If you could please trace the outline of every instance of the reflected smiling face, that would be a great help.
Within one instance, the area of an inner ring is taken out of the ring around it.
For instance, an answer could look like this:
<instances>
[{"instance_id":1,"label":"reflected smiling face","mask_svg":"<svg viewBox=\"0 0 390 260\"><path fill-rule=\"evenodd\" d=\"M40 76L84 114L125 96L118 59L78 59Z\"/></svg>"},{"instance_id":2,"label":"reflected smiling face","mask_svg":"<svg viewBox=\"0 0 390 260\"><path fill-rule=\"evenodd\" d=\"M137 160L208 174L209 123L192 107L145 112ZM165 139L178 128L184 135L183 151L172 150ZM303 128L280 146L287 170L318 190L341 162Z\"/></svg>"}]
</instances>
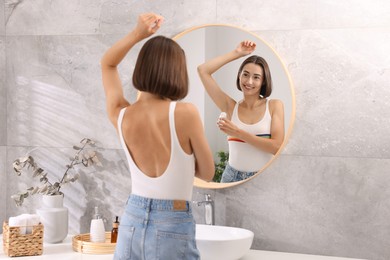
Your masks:
<instances>
[{"instance_id":1,"label":"reflected smiling face","mask_svg":"<svg viewBox=\"0 0 390 260\"><path fill-rule=\"evenodd\" d=\"M244 66L242 71L240 75L240 88L244 95L255 95L259 96L261 87L263 83L264 75L262 67L254 63L249 63Z\"/></svg>"}]
</instances>

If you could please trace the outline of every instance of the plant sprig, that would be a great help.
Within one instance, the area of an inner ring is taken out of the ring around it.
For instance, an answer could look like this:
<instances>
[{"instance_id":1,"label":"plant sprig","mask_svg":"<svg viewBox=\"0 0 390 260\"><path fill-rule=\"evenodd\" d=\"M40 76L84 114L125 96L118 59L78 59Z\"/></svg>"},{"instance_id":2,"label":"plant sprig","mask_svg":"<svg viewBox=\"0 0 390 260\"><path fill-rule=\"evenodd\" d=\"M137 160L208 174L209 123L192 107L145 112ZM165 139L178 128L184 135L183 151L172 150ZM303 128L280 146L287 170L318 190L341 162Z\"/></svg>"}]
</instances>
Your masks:
<instances>
[{"instance_id":1,"label":"plant sprig","mask_svg":"<svg viewBox=\"0 0 390 260\"><path fill-rule=\"evenodd\" d=\"M229 155L229 153L224 151L220 151L216 153L219 159L219 161L214 163L215 165L215 174L213 180L215 182L220 182L222 178L222 175L226 167L228 161Z\"/></svg>"},{"instance_id":2,"label":"plant sprig","mask_svg":"<svg viewBox=\"0 0 390 260\"><path fill-rule=\"evenodd\" d=\"M77 181L81 175L77 173L71 176L69 175L69 171L75 168L75 166L81 164L85 167L88 167L94 164L102 166L96 154L96 151L87 151L84 149L88 146L94 147L95 142L87 138L85 138L80 141L81 147L74 145L73 149L77 151L74 157L70 158L71 162L66 167L65 173L59 181L53 183L49 181L47 172L37 165L34 159L31 155L26 156L16 159L13 163L13 168L15 173L20 176L26 168L32 172L32 178L39 178L41 185L39 186L33 186L10 197L14 200L17 206L21 206L26 198L32 195L38 194L49 195L59 195L63 194L60 190L63 185Z\"/></svg>"}]
</instances>

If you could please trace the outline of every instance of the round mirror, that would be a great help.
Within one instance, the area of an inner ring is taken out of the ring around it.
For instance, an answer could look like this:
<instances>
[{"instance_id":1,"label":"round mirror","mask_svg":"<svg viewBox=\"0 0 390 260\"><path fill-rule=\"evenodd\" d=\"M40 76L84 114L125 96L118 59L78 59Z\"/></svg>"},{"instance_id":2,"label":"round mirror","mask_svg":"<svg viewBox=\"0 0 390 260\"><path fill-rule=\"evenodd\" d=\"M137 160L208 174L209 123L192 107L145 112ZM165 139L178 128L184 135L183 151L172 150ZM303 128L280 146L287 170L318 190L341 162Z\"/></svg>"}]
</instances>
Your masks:
<instances>
[{"instance_id":1,"label":"round mirror","mask_svg":"<svg viewBox=\"0 0 390 260\"><path fill-rule=\"evenodd\" d=\"M271 155L264 160L264 164L254 176L244 180L230 183L208 182L195 178L195 187L216 189L229 187L237 185L252 179L270 165L280 153L288 139L290 133L292 129L295 115L295 100L293 86L288 72L280 58L273 48L258 36L250 32L237 27L224 25L205 25L189 29L175 36L173 39L177 41L185 51L187 62L190 81L190 90L188 95L184 101L191 102L197 106L203 122L207 139L215 157L214 161L220 165L216 167L216 172L220 172L225 162L228 149L227 135L220 131L216 123L221 111L216 106L206 92L198 75L196 68L207 60L223 54L235 49L240 42L246 40L252 41L256 43L256 50L250 55L257 55L263 57L267 62L270 69L273 85L272 93L269 99L278 99L282 101L284 105L284 115L285 137L282 145L275 155ZM217 71L213 75L219 86L223 86L223 91L235 100L238 101L242 99L242 92L237 89L236 84L236 79L238 70L241 64L246 57L230 62Z\"/></svg>"}]
</instances>

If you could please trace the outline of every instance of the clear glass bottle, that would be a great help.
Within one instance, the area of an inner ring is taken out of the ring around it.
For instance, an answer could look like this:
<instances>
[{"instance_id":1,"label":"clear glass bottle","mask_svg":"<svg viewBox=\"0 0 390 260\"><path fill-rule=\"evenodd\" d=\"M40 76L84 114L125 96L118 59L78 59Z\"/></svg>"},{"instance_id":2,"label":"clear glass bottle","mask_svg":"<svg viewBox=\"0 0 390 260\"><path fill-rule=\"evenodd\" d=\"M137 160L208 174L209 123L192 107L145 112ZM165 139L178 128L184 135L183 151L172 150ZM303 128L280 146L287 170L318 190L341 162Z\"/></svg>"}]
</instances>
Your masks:
<instances>
[{"instance_id":1,"label":"clear glass bottle","mask_svg":"<svg viewBox=\"0 0 390 260\"><path fill-rule=\"evenodd\" d=\"M118 230L119 225L118 216L116 216L116 218L114 222L113 223L113 227L111 233L111 243L115 243L117 242Z\"/></svg>"}]
</instances>

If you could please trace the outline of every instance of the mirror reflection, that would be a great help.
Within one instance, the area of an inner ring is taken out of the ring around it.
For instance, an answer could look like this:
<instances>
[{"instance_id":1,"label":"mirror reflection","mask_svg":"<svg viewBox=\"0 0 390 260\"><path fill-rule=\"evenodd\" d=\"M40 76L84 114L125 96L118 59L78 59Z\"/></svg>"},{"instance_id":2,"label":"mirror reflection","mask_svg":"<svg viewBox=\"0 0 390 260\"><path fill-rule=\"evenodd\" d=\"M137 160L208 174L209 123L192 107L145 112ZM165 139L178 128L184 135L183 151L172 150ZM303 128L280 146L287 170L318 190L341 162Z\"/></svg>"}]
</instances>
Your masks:
<instances>
[{"instance_id":1,"label":"mirror reflection","mask_svg":"<svg viewBox=\"0 0 390 260\"><path fill-rule=\"evenodd\" d=\"M287 71L275 51L267 44L254 34L235 27L218 25L209 25L188 30L173 38L182 46L186 53L190 83L190 92L186 101L196 104L201 114L209 144L215 156L216 170L215 183L206 183L196 179L195 185L199 187L212 188L224 188L246 181L262 171L270 164L279 153L292 126L294 111L293 89Z\"/></svg>"}]
</instances>

